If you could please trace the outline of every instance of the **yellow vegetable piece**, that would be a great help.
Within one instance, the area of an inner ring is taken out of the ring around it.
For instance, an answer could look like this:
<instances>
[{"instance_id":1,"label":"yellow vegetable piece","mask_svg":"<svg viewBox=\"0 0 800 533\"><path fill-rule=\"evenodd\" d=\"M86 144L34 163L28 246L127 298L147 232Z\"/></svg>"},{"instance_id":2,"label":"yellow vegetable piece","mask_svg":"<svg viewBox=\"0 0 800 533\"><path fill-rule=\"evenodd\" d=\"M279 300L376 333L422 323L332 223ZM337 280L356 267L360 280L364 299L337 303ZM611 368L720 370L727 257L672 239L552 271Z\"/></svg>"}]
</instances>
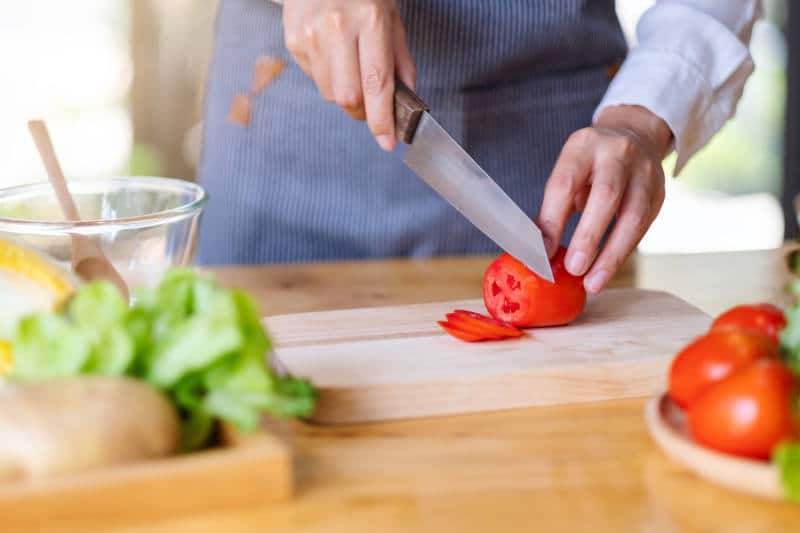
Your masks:
<instances>
[{"instance_id":1,"label":"yellow vegetable piece","mask_svg":"<svg viewBox=\"0 0 800 533\"><path fill-rule=\"evenodd\" d=\"M0 338L10 338L14 327L19 319L32 313L56 311L66 303L79 284L78 280L70 271L45 255L14 241L0 238L0 313Z\"/></svg>"},{"instance_id":2,"label":"yellow vegetable piece","mask_svg":"<svg viewBox=\"0 0 800 533\"><path fill-rule=\"evenodd\" d=\"M25 247L7 240L0 239L0 267L30 280L54 294L58 302L65 300L75 289L74 277L67 271L59 267L36 252Z\"/></svg>"},{"instance_id":3,"label":"yellow vegetable piece","mask_svg":"<svg viewBox=\"0 0 800 533\"><path fill-rule=\"evenodd\" d=\"M11 346L7 341L0 340L0 377L9 373L12 367L13 363L13 356Z\"/></svg>"}]
</instances>

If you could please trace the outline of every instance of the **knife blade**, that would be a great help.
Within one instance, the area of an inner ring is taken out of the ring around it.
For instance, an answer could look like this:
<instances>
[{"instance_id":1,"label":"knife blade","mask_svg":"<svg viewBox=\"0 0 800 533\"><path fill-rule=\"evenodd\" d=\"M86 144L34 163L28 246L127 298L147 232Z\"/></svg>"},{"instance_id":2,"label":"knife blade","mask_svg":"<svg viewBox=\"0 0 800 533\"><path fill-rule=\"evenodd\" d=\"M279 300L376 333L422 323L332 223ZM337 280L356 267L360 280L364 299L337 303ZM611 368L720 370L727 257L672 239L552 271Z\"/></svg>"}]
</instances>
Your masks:
<instances>
[{"instance_id":1,"label":"knife blade","mask_svg":"<svg viewBox=\"0 0 800 533\"><path fill-rule=\"evenodd\" d=\"M502 189L439 124L430 114L426 104L414 93L398 80L396 84L395 105L395 118L398 137L402 141L398 153L408 167L482 232L504 250L525 264L529 269L550 282L554 279L540 229Z\"/></svg>"}]
</instances>

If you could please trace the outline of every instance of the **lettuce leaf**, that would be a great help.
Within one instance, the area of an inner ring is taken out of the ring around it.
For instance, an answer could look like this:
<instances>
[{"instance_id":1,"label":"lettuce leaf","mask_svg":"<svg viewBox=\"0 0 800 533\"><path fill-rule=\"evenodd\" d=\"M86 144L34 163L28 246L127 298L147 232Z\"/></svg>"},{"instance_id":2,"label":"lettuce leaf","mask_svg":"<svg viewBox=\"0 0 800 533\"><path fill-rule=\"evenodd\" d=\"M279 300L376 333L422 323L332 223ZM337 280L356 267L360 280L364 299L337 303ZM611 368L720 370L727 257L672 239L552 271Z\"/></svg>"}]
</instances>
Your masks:
<instances>
[{"instance_id":1,"label":"lettuce leaf","mask_svg":"<svg viewBox=\"0 0 800 533\"><path fill-rule=\"evenodd\" d=\"M12 349L14 356L14 362L12 370L12 377L20 380L37 381L80 374L90 358L92 348L90 340L82 331L72 326L66 318L53 314L39 313L24 318L19 321L12 336Z\"/></svg>"},{"instance_id":2,"label":"lettuce leaf","mask_svg":"<svg viewBox=\"0 0 800 533\"><path fill-rule=\"evenodd\" d=\"M773 451L772 462L778 470L785 497L791 501L800 503L800 442L796 441L783 442ZM791 307L784 312L787 324L780 334L781 349L784 360L794 373L800 375L800 279L795 279L788 286L788 291L795 296L795 301ZM795 250L787 257L789 270L800 275L800 250ZM798 406L796 396L794 406L796 410Z\"/></svg>"},{"instance_id":3,"label":"lettuce leaf","mask_svg":"<svg viewBox=\"0 0 800 533\"><path fill-rule=\"evenodd\" d=\"M210 308L207 312L191 316L175 326L169 335L165 335L154 351L148 370L147 380L159 387L170 387L191 371L202 369L230 353L234 353L242 349L243 341L241 330L237 322L235 309L227 298L219 298L219 307Z\"/></svg>"},{"instance_id":4,"label":"lettuce leaf","mask_svg":"<svg viewBox=\"0 0 800 533\"><path fill-rule=\"evenodd\" d=\"M787 326L781 331L780 336L783 356L786 362L795 373L800 373L800 305L794 305L793 307L785 311L785 315L787 322Z\"/></svg>"},{"instance_id":5,"label":"lettuce leaf","mask_svg":"<svg viewBox=\"0 0 800 533\"><path fill-rule=\"evenodd\" d=\"M118 325L109 327L93 337L91 353L86 365L83 369L84 373L91 374L98 374L112 376L120 376L125 374L133 361L134 353L134 343L124 327Z\"/></svg>"},{"instance_id":6,"label":"lettuce leaf","mask_svg":"<svg viewBox=\"0 0 800 533\"><path fill-rule=\"evenodd\" d=\"M23 381L81 374L125 375L145 380L162 391L174 402L182 416L182 442L187 450L207 445L214 434L214 421L222 420L235 424L241 431L257 428L263 412L285 417L307 417L313 412L317 395L310 382L290 376L278 377L266 364L271 342L262 324L254 302L245 292L222 289L211 278L187 269L175 269L168 272L155 290L137 290L134 305L130 308L111 284L101 282L85 285L78 290L63 312L36 315L23 319L18 325L12 341L15 358L14 377Z\"/></svg>"},{"instance_id":7,"label":"lettuce leaf","mask_svg":"<svg viewBox=\"0 0 800 533\"><path fill-rule=\"evenodd\" d=\"M778 469L785 497L789 500L795 502L800 503L800 443L796 442L787 442L781 444L773 453L772 461Z\"/></svg>"},{"instance_id":8,"label":"lettuce leaf","mask_svg":"<svg viewBox=\"0 0 800 533\"><path fill-rule=\"evenodd\" d=\"M74 324L84 329L105 331L122 323L128 312L128 305L113 285L107 282L96 282L83 287L68 301L68 316Z\"/></svg>"}]
</instances>

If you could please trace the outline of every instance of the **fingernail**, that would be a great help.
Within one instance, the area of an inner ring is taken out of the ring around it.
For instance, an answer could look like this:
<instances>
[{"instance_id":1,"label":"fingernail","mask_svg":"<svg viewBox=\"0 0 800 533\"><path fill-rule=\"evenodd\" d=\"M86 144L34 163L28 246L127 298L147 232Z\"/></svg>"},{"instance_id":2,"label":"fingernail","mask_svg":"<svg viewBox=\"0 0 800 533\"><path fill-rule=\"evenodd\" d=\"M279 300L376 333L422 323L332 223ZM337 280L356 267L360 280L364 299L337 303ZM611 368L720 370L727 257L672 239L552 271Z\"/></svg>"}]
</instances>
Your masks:
<instances>
[{"instance_id":1,"label":"fingernail","mask_svg":"<svg viewBox=\"0 0 800 533\"><path fill-rule=\"evenodd\" d=\"M571 254L567 261L567 269L572 275L577 276L583 275L588 267L588 256L582 252L578 251Z\"/></svg>"},{"instance_id":2,"label":"fingernail","mask_svg":"<svg viewBox=\"0 0 800 533\"><path fill-rule=\"evenodd\" d=\"M377 136L377 141L379 145L383 150L387 151L391 151L394 147L394 140L392 136L387 134Z\"/></svg>"},{"instance_id":3,"label":"fingernail","mask_svg":"<svg viewBox=\"0 0 800 533\"><path fill-rule=\"evenodd\" d=\"M586 278L585 282L585 286L587 290L591 293L597 293L601 291L609 280L609 272L603 269L593 272L593 273Z\"/></svg>"}]
</instances>

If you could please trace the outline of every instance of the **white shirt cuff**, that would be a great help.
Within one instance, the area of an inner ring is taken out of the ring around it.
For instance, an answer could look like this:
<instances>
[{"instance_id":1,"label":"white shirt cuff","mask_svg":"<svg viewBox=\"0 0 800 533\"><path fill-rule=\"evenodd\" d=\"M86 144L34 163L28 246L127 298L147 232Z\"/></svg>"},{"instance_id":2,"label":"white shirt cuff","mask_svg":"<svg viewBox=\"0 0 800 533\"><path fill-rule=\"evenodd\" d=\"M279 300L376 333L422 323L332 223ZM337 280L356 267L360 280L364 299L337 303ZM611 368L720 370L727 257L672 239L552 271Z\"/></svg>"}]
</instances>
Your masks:
<instances>
[{"instance_id":1,"label":"white shirt cuff","mask_svg":"<svg viewBox=\"0 0 800 533\"><path fill-rule=\"evenodd\" d=\"M705 145L734 113L746 79L754 68L747 47L734 32L714 18L679 4L657 4L640 21L638 31L640 46L632 50L614 79L594 114L595 121L603 109L615 105L638 105L646 108L665 121L672 131L677 158L674 175L678 174L692 155Z\"/></svg>"}]
</instances>

